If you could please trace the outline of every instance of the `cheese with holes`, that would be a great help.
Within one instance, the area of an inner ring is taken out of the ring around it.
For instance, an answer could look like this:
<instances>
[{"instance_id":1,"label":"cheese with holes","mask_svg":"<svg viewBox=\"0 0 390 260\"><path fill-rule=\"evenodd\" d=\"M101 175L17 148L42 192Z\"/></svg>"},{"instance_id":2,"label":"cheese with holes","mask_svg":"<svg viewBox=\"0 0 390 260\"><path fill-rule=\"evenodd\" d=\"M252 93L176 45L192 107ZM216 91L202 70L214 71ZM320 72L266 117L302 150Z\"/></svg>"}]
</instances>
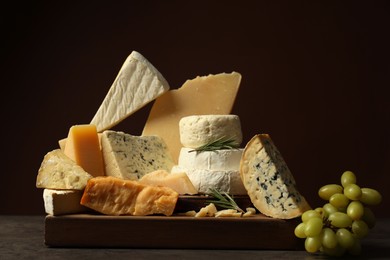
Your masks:
<instances>
[{"instance_id":1,"label":"cheese with holes","mask_svg":"<svg viewBox=\"0 0 390 260\"><path fill-rule=\"evenodd\" d=\"M186 194L191 195L197 194L198 192L188 177L185 173L170 173L164 170L157 170L144 175L139 181L141 183L146 185L163 186L169 187L177 192L182 195Z\"/></svg>"},{"instance_id":2,"label":"cheese with holes","mask_svg":"<svg viewBox=\"0 0 390 260\"><path fill-rule=\"evenodd\" d=\"M91 123L97 126L98 133L111 128L116 125L135 112L165 92L169 90L169 84L159 71L143 56L134 50L125 61L113 83L107 94L92 120Z\"/></svg>"},{"instance_id":3,"label":"cheese with holes","mask_svg":"<svg viewBox=\"0 0 390 260\"><path fill-rule=\"evenodd\" d=\"M70 128L69 131L64 150L64 154L73 160L79 165L86 171L95 177L104 175L104 170L102 153L101 152L98 134L95 125L89 124L85 124L83 125L75 125Z\"/></svg>"},{"instance_id":4,"label":"cheese with holes","mask_svg":"<svg viewBox=\"0 0 390 260\"><path fill-rule=\"evenodd\" d=\"M76 164L73 160L68 157L59 149L54 150L49 152L45 155L38 172L36 183L36 188L59 189L65 189L80 190L84 189L86 185L88 180L94 177L88 173L80 166Z\"/></svg>"},{"instance_id":5,"label":"cheese with holes","mask_svg":"<svg viewBox=\"0 0 390 260\"><path fill-rule=\"evenodd\" d=\"M102 133L101 140L102 149L105 167L105 171L106 175L129 180L138 180L146 174L156 170L167 170L169 173L174 164L170 154L164 141L159 136L136 136L120 132L109 130L107 130Z\"/></svg>"},{"instance_id":6,"label":"cheese with holes","mask_svg":"<svg viewBox=\"0 0 390 260\"><path fill-rule=\"evenodd\" d=\"M210 189L217 189L218 191L225 192L232 195L246 195L247 192L241 180L239 170L222 171L212 170L189 169L182 167L176 164L172 169L172 173L178 173L182 172L186 173L189 178L199 193L206 194L211 194Z\"/></svg>"},{"instance_id":7,"label":"cheese with holes","mask_svg":"<svg viewBox=\"0 0 390 260\"><path fill-rule=\"evenodd\" d=\"M156 99L153 105L143 130L142 135L157 135L163 138L166 143L174 161L177 163L178 158L182 145L180 141L179 125L179 121L184 117L192 115L206 115L213 114L226 115L231 113L239 88L241 80L241 75L235 71L231 73L222 73L214 75L203 76L199 76L192 80L188 80L178 89L168 91Z\"/></svg>"},{"instance_id":8,"label":"cheese with holes","mask_svg":"<svg viewBox=\"0 0 390 260\"><path fill-rule=\"evenodd\" d=\"M191 148L187 148L183 147L180 152L179 156L178 163L181 167L189 169L210 170L226 171L233 170L238 171L239 169L241 157L243 152L243 148L231 149L226 149L210 151L205 151L199 152L195 151Z\"/></svg>"},{"instance_id":9,"label":"cheese with holes","mask_svg":"<svg viewBox=\"0 0 390 260\"><path fill-rule=\"evenodd\" d=\"M106 177L100 177L92 178L88 183L85 189L81 200L81 204L98 212L108 215L134 215L143 216L157 214L169 216L173 214L179 194L169 187L160 187L140 184L138 181L124 180L117 178L108 176Z\"/></svg>"},{"instance_id":10,"label":"cheese with holes","mask_svg":"<svg viewBox=\"0 0 390 260\"><path fill-rule=\"evenodd\" d=\"M271 139L269 135L265 134L257 134L247 144L244 150L240 167L240 172L243 183L254 206L263 214L274 218L289 219L301 216L303 212L311 208L305 198L298 191L294 178L281 154Z\"/></svg>"},{"instance_id":11,"label":"cheese with holes","mask_svg":"<svg viewBox=\"0 0 390 260\"><path fill-rule=\"evenodd\" d=\"M240 147L242 140L242 135L240 119L237 115L193 115L191 116L183 117L179 122L180 139L182 146L189 148L197 148L210 143L220 140L230 140L232 145L235 147Z\"/></svg>"},{"instance_id":12,"label":"cheese with holes","mask_svg":"<svg viewBox=\"0 0 390 260\"><path fill-rule=\"evenodd\" d=\"M50 215L55 215L53 216L69 214L82 213L90 211L89 209L81 205L80 203L83 191L79 190L60 190L44 189L43 196L45 212Z\"/></svg>"}]
</instances>

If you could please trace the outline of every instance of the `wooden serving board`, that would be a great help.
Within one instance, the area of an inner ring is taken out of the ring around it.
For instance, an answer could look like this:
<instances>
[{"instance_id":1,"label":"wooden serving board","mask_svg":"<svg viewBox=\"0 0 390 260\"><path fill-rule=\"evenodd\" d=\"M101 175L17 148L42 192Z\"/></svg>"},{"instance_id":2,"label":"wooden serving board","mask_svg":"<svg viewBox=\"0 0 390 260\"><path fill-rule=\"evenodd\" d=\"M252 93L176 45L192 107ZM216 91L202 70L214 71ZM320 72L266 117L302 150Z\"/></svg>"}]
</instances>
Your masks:
<instances>
[{"instance_id":1,"label":"wooden serving board","mask_svg":"<svg viewBox=\"0 0 390 260\"><path fill-rule=\"evenodd\" d=\"M260 214L243 218L227 217L223 218L205 217L199 218L174 215L169 217L163 216L109 216L97 214L75 214L60 216L45 216L45 244L50 247L94 247L117 248L156 248L179 249L261 249L284 250L301 250L303 246L302 240L295 237L294 230L298 223L298 219L290 220L285 220L270 218Z\"/></svg>"}]
</instances>

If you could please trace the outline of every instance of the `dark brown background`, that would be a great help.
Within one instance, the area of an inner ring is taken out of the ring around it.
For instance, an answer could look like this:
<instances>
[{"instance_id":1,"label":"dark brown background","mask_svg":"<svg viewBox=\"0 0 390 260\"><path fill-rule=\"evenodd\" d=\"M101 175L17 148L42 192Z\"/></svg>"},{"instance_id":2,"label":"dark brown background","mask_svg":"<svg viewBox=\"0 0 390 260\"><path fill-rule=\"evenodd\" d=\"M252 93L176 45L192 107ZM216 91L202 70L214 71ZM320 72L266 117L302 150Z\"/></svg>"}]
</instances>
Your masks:
<instances>
[{"instance_id":1,"label":"dark brown background","mask_svg":"<svg viewBox=\"0 0 390 260\"><path fill-rule=\"evenodd\" d=\"M66 136L70 125L89 123L107 92L125 59L133 50L137 50L156 66L174 88L180 87L186 80L201 75L235 71L242 73L242 83L233 113L240 115L245 143L256 133L269 133L283 155L295 177L301 191L314 206L323 205L317 194L318 187L330 183L338 183L343 170L353 170L358 175L358 185L379 189L384 198L381 206L373 208L378 216L390 216L389 183L390 156L389 127L390 115L388 90L389 86L389 3L382 1L303 1L273 2L257 1L235 1L231 3L224 1L135 1L112 1L108 4L66 3L14 4L9 8L2 7L2 98L1 111L3 148L0 196L0 214L44 214L42 190L35 188L35 178L44 154L57 147L57 141ZM115 128L133 134L140 134L151 106L149 105Z\"/></svg>"}]
</instances>

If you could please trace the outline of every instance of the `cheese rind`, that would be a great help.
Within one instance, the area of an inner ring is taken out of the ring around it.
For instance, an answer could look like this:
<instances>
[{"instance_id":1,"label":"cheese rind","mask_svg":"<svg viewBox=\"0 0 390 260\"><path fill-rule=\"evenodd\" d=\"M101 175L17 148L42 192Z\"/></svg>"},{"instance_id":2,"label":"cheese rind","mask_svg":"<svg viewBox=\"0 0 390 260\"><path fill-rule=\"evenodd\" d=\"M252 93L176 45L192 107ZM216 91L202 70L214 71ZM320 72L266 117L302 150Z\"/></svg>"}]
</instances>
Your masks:
<instances>
[{"instance_id":1,"label":"cheese rind","mask_svg":"<svg viewBox=\"0 0 390 260\"><path fill-rule=\"evenodd\" d=\"M165 142L159 136L136 136L120 132L109 130L107 130L102 133L101 140L106 175L129 180L139 180L144 175L153 171L162 170L170 171L174 164L174 163L167 149Z\"/></svg>"},{"instance_id":2,"label":"cheese rind","mask_svg":"<svg viewBox=\"0 0 390 260\"><path fill-rule=\"evenodd\" d=\"M178 161L178 165L185 168L189 169L210 170L225 171L233 170L238 171L240 166L240 162L243 151L243 148L208 151L204 151L200 152L195 151L191 148L187 148L183 147L180 152Z\"/></svg>"},{"instance_id":3,"label":"cheese rind","mask_svg":"<svg viewBox=\"0 0 390 260\"><path fill-rule=\"evenodd\" d=\"M87 172L93 176L103 176L104 172L103 159L100 147L99 137L95 125L89 124L84 124L82 125L75 125L70 128L69 131L64 150L64 154L73 160L79 165Z\"/></svg>"},{"instance_id":4,"label":"cheese rind","mask_svg":"<svg viewBox=\"0 0 390 260\"><path fill-rule=\"evenodd\" d=\"M137 181L125 180L109 176L105 177L97 177L90 180L85 189L80 203L83 205L101 213L108 215L137 215L141 216L157 214L162 214L168 216L172 215L178 199L179 194L171 188L145 185L142 184Z\"/></svg>"},{"instance_id":5,"label":"cheese rind","mask_svg":"<svg viewBox=\"0 0 390 260\"><path fill-rule=\"evenodd\" d=\"M210 189L215 189L221 192L226 192L232 195L246 195L247 192L241 180L240 176L240 172L237 170L223 171L207 170L191 169L187 169L176 164L172 169L171 173L176 173L185 172L199 193L204 194L209 194L211 193Z\"/></svg>"},{"instance_id":6,"label":"cheese rind","mask_svg":"<svg viewBox=\"0 0 390 260\"><path fill-rule=\"evenodd\" d=\"M165 92L169 90L169 84L159 71L143 56L134 50L126 59L112 85L103 101L92 120L91 123L97 126L98 133L111 128L116 125L135 112Z\"/></svg>"},{"instance_id":7,"label":"cheese rind","mask_svg":"<svg viewBox=\"0 0 390 260\"><path fill-rule=\"evenodd\" d=\"M242 141L242 135L240 119L237 115L193 115L191 116L183 117L179 122L180 137L180 141L183 146L189 148L197 148L209 143L211 143L222 139L227 140L231 140L236 147L240 145Z\"/></svg>"},{"instance_id":8,"label":"cheese rind","mask_svg":"<svg viewBox=\"0 0 390 260\"><path fill-rule=\"evenodd\" d=\"M38 172L36 183L36 188L59 189L65 189L80 190L84 189L86 185L88 180L94 177L88 173L80 166L76 164L73 160L68 157L59 149L54 150L49 152L45 155Z\"/></svg>"},{"instance_id":9,"label":"cheese rind","mask_svg":"<svg viewBox=\"0 0 390 260\"><path fill-rule=\"evenodd\" d=\"M158 170L145 174L139 181L139 183L147 185L162 186L170 187L177 192L182 195L186 194L193 195L198 193L197 189L194 186L191 181L185 173L170 173L164 170Z\"/></svg>"},{"instance_id":10,"label":"cheese rind","mask_svg":"<svg viewBox=\"0 0 390 260\"><path fill-rule=\"evenodd\" d=\"M143 130L142 135L146 136L151 135L159 135L166 143L174 161L177 163L179 154L182 147L180 140L179 125L179 121L184 117L194 115L208 115L213 114L226 115L231 113L241 81L241 74L235 72L230 73L223 73L199 77L191 80L187 80L180 88L168 91L156 99L153 105L146 123Z\"/></svg>"},{"instance_id":11,"label":"cheese rind","mask_svg":"<svg viewBox=\"0 0 390 260\"><path fill-rule=\"evenodd\" d=\"M295 180L283 158L271 139L268 134L257 134L247 144L244 150L240 166L240 172L243 183L254 206L263 214L274 218L289 219L301 216L307 210L311 208L306 200L298 191Z\"/></svg>"},{"instance_id":12,"label":"cheese rind","mask_svg":"<svg viewBox=\"0 0 390 260\"><path fill-rule=\"evenodd\" d=\"M90 211L89 209L81 205L80 202L83 192L84 191L78 190L60 190L44 189L43 196L45 211L47 214L56 216L59 215L82 213Z\"/></svg>"}]
</instances>

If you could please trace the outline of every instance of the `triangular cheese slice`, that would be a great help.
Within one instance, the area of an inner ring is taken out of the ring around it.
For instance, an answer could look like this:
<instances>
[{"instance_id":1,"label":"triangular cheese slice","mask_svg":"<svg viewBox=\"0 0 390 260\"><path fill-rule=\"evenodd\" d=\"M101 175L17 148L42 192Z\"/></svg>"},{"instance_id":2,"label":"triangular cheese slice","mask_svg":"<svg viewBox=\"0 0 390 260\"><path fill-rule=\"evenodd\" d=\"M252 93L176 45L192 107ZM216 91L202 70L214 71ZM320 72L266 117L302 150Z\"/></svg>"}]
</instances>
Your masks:
<instances>
[{"instance_id":1,"label":"triangular cheese slice","mask_svg":"<svg viewBox=\"0 0 390 260\"><path fill-rule=\"evenodd\" d=\"M158 70L145 58L140 53L133 51L128 57L124 63L101 105L90 123L96 125L98 132L101 132L114 126L165 92L169 90L169 84Z\"/></svg>"},{"instance_id":2,"label":"triangular cheese slice","mask_svg":"<svg viewBox=\"0 0 390 260\"><path fill-rule=\"evenodd\" d=\"M298 217L311 208L303 195L298 191L295 180L280 152L277 148L268 134L257 134L246 144L240 163L240 173L242 181L254 206L263 214L272 218L289 219Z\"/></svg>"},{"instance_id":3,"label":"triangular cheese slice","mask_svg":"<svg viewBox=\"0 0 390 260\"><path fill-rule=\"evenodd\" d=\"M59 149L54 150L49 152L45 155L38 172L36 183L37 188L55 189L76 190L83 190L87 184L88 180L93 176L88 173L80 166L76 164L73 160L68 157Z\"/></svg>"},{"instance_id":4,"label":"triangular cheese slice","mask_svg":"<svg viewBox=\"0 0 390 260\"><path fill-rule=\"evenodd\" d=\"M174 161L177 163L178 158L182 145L180 141L179 128L179 122L182 117L193 115L200 115L217 114L222 115L231 113L241 81L241 75L235 71L231 73L222 73L214 75L203 76L199 76L194 79L186 81L181 88L169 91L157 98L152 108L146 123L144 127L142 135L157 135L163 138L168 147Z\"/></svg>"}]
</instances>

